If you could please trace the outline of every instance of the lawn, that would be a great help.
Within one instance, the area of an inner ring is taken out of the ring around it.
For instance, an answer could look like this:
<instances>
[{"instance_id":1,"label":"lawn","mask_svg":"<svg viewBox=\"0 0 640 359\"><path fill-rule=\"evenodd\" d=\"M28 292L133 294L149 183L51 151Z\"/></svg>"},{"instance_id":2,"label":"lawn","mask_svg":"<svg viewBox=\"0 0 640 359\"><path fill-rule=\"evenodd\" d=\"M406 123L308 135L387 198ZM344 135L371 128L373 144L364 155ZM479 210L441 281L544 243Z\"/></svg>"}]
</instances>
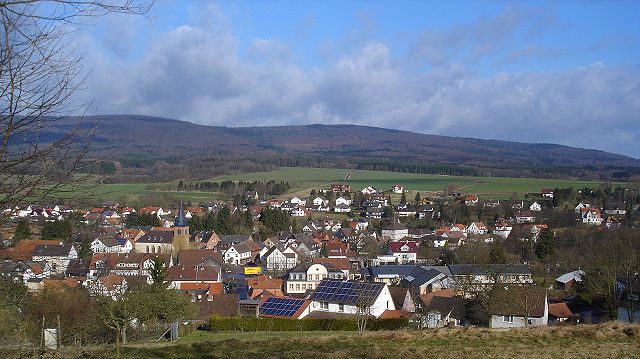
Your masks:
<instances>
[{"instance_id":1,"label":"lawn","mask_svg":"<svg viewBox=\"0 0 640 359\"><path fill-rule=\"evenodd\" d=\"M123 348L123 358L359 358L437 358L441 359L478 358L630 358L640 357L640 326L617 323L608 323L600 326L589 325L510 330L470 329L446 329L415 331L349 332L222 332L218 333L198 331L186 337L170 343L136 343ZM100 347L68 348L57 353L56 357L68 358L75 357L108 358L116 356L112 345ZM22 351L18 353L9 352L9 357L43 357L53 357L34 352L28 353Z\"/></svg>"}]
</instances>

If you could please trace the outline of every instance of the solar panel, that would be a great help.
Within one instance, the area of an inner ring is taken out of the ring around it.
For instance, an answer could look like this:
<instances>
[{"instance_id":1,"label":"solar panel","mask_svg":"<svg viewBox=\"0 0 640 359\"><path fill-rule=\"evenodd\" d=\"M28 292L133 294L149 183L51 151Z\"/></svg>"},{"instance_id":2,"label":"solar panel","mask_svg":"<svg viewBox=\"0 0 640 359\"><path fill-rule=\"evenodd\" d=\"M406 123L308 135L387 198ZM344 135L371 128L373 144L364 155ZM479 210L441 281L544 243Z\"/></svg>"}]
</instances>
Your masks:
<instances>
[{"instance_id":1,"label":"solar panel","mask_svg":"<svg viewBox=\"0 0 640 359\"><path fill-rule=\"evenodd\" d=\"M270 297L259 307L259 311L260 315L282 316L287 317L292 317L300 308L305 303L305 299L290 298Z\"/></svg>"},{"instance_id":2,"label":"solar panel","mask_svg":"<svg viewBox=\"0 0 640 359\"><path fill-rule=\"evenodd\" d=\"M369 304L373 302L385 284L375 283L349 282L330 280L323 280L316 289L311 298L312 299L317 301L334 302L351 304L355 304L360 301Z\"/></svg>"}]
</instances>

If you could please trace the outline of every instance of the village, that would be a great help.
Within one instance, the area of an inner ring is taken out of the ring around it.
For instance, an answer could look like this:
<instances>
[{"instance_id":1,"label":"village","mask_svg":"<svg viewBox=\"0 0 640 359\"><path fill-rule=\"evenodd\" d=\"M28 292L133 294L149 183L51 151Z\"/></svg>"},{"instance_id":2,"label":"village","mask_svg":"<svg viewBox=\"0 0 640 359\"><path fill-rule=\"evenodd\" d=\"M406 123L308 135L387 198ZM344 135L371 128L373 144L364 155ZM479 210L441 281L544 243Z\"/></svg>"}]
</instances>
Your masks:
<instances>
[{"instance_id":1,"label":"village","mask_svg":"<svg viewBox=\"0 0 640 359\"><path fill-rule=\"evenodd\" d=\"M164 268L167 288L177 291L197 308L190 320L206 323L213 317L243 317L301 319L400 319L413 329L476 326L507 328L596 323L611 319L635 323L640 320L640 281L638 277L638 251L626 250L632 261L626 273L616 268L613 276L605 277L596 263L587 261L587 249L580 249L584 255L571 258L559 243L581 232L585 237L571 240L597 243L612 233L635 231L639 198L633 190L607 187L599 190L543 189L522 199L480 200L476 194L457 191L412 195L401 184L382 191L371 186L354 191L349 184L333 184L328 189L313 189L308 198L266 199L253 190L243 192L244 204L216 202L198 204L178 202L170 208L151 206L133 208L113 201L84 209L60 205L4 208L0 270L3 279L22 284L33 293L64 287L85 289L91 296L120 300L134 285L153 283L158 263ZM610 299L592 283L606 281L614 290ZM600 252L596 243L591 251Z\"/></svg>"}]
</instances>

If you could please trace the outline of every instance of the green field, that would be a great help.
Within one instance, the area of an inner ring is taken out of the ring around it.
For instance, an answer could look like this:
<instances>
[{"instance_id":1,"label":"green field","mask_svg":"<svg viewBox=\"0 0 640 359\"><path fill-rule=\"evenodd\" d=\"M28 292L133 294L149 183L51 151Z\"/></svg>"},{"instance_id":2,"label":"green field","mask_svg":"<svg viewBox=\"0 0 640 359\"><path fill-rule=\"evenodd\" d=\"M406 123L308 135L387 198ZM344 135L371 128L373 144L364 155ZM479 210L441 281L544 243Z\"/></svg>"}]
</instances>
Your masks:
<instances>
[{"instance_id":1,"label":"green field","mask_svg":"<svg viewBox=\"0 0 640 359\"><path fill-rule=\"evenodd\" d=\"M418 331L341 332L196 332L175 342L165 343L146 342L128 345L122 350L123 358L326 358L500 358L638 358L640 354L640 327L615 323L609 323L599 326L589 325L510 330L493 330L480 328L458 329L438 329ZM115 358L116 354L113 346L76 347L68 347L56 352L45 352L39 349L5 349L3 358Z\"/></svg>"},{"instance_id":2,"label":"green field","mask_svg":"<svg viewBox=\"0 0 640 359\"><path fill-rule=\"evenodd\" d=\"M321 188L328 189L332 183L349 183L353 190L359 190L369 185L385 191L390 190L394 185L399 184L409 191L432 192L443 191L446 186L453 185L459 188L463 193L480 193L481 197L498 199L512 196L515 192L519 198L530 192L538 192L543 188L551 188L572 187L577 188L590 187L594 188L600 186L602 182L592 181L519 178L493 177L471 177L432 175L408 173L373 171L353 171L349 180L345 181L345 177L349 171L342 169L310 168L285 168L272 172L263 172L215 177L214 181L230 180L259 181L265 181L272 180L289 182L293 187L290 195L307 194L313 188Z\"/></svg>"},{"instance_id":3,"label":"green field","mask_svg":"<svg viewBox=\"0 0 640 359\"><path fill-rule=\"evenodd\" d=\"M261 181L265 182L271 180L288 182L293 188L281 198L289 198L295 196L307 196L311 189L328 189L332 183L349 183L354 191L371 185L381 190L387 191L397 184L403 185L409 193L407 197L412 198L416 192L435 192L442 191L448 186L453 186L465 193L474 193L485 199L523 198L526 193L539 191L543 188L551 188L572 187L576 189L586 187L596 188L602 184L598 181L489 177L464 177L376 171L353 171L349 180L343 180L350 170L319 168L292 168L284 167L272 172L261 172L221 176L208 180L220 182L226 180ZM150 203L180 200L199 202L204 202L230 198L221 193L190 191L176 191L178 181L166 183L105 184L97 185L95 198L102 200L120 200L128 203L139 200ZM400 195L395 195L392 199L397 200Z\"/></svg>"}]
</instances>

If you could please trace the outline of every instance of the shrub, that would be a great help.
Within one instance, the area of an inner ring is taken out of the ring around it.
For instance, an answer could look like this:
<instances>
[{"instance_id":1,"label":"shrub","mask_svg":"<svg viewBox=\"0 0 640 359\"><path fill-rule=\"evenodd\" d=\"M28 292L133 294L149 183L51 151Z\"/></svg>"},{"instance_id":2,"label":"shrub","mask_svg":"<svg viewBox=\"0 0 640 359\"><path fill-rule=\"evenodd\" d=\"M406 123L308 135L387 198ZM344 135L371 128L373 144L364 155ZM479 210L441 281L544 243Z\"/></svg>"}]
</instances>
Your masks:
<instances>
[{"instance_id":1,"label":"shrub","mask_svg":"<svg viewBox=\"0 0 640 359\"><path fill-rule=\"evenodd\" d=\"M306 319L296 320L284 318L231 317L222 317L214 316L210 319L209 326L209 330L214 331L358 331L357 321L353 319ZM408 319L404 318L395 318L393 319L372 319L368 321L367 326L368 330L394 330L408 328Z\"/></svg>"}]
</instances>

